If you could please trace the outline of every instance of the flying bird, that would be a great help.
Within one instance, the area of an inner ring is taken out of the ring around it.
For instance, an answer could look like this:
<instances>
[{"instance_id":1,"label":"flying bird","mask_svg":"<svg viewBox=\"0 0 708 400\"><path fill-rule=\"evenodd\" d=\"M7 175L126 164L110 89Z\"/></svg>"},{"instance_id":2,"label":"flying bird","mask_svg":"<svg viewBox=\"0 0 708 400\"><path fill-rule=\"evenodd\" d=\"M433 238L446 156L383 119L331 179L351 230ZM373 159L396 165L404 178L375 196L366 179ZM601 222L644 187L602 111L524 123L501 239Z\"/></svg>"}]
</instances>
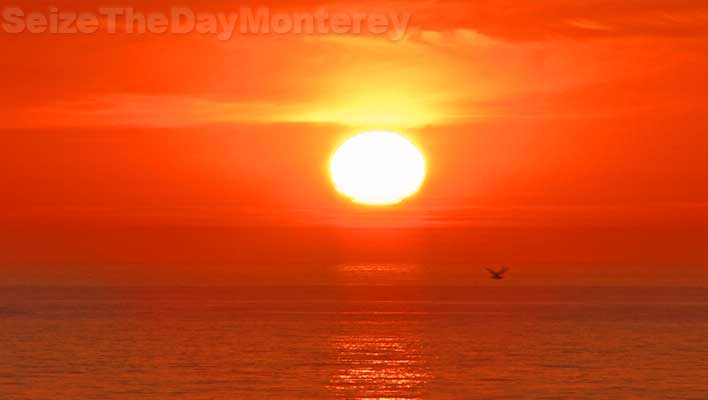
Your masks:
<instances>
[{"instance_id":1,"label":"flying bird","mask_svg":"<svg viewBox=\"0 0 708 400\"><path fill-rule=\"evenodd\" d=\"M506 267L502 267L502 268L496 271L492 269L488 268L487 269L487 270L491 275L490 279L499 280L505 279L504 278L504 274L510 270Z\"/></svg>"}]
</instances>

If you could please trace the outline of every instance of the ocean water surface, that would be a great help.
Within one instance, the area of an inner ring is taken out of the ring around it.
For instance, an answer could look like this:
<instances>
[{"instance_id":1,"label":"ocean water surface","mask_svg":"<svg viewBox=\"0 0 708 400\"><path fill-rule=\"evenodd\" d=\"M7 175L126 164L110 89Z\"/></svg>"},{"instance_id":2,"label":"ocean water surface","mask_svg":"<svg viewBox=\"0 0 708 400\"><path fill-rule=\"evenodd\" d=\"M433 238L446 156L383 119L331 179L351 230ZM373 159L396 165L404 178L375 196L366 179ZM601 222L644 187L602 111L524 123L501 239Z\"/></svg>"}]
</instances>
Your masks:
<instances>
[{"instance_id":1,"label":"ocean water surface","mask_svg":"<svg viewBox=\"0 0 708 400\"><path fill-rule=\"evenodd\" d=\"M195 399L708 399L708 290L700 288L601 288L347 285L289 286L284 285L219 288L0 288L0 399Z\"/></svg>"}]
</instances>

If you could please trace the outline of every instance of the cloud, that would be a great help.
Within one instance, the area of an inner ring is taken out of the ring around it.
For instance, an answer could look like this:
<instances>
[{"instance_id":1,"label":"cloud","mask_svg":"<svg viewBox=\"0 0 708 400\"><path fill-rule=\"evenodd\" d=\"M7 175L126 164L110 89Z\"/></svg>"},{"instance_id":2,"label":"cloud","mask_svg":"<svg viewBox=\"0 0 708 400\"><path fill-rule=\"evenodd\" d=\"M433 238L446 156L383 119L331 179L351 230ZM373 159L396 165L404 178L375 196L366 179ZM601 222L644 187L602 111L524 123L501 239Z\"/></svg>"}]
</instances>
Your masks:
<instances>
[{"instance_id":1,"label":"cloud","mask_svg":"<svg viewBox=\"0 0 708 400\"><path fill-rule=\"evenodd\" d=\"M440 0L421 4L414 14L414 23L422 29L444 31L459 29L472 29L486 36L515 41L537 41L563 37L576 38L617 38L631 36L708 37L708 3L689 0L632 0L619 2L611 0L592 0L588 1L558 0L519 1L504 0L466 1L455 0L451 1Z\"/></svg>"},{"instance_id":2,"label":"cloud","mask_svg":"<svg viewBox=\"0 0 708 400\"><path fill-rule=\"evenodd\" d=\"M691 89L702 85L693 78L706 64L708 6L702 2L657 0L625 1L594 0L586 2L551 0L523 1L345 1L325 2L314 0L262 3L286 11L334 9L413 12L413 26L406 40L396 43L370 36L238 36L227 42L196 35L0 35L0 42L5 54L0 66L4 89L0 94L0 116L3 127L63 125L127 125L166 126L230 122L308 122L418 126L497 115L573 113L620 112L627 108L676 109L688 101L676 101L687 88L691 104L705 103L703 92ZM228 11L242 6L229 2L212 0L190 3L197 10ZM162 0L135 5L144 10L165 10L174 4ZM83 9L86 2L63 1L59 7ZM39 2L34 7L49 5Z\"/></svg>"}]
</instances>

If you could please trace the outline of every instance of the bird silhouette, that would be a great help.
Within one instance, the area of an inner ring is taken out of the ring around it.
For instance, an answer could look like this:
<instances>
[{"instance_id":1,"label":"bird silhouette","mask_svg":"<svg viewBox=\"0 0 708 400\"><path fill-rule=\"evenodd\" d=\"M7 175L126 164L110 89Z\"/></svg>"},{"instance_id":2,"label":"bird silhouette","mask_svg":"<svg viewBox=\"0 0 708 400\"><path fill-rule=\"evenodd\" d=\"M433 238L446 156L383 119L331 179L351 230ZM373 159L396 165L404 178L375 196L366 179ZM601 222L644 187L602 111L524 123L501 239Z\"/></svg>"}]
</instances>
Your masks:
<instances>
[{"instance_id":1,"label":"bird silhouette","mask_svg":"<svg viewBox=\"0 0 708 400\"><path fill-rule=\"evenodd\" d=\"M494 270L490 268L487 268L487 271L491 274L490 279L496 280L500 280L504 279L504 274L510 270L506 267L502 267L502 268L498 270Z\"/></svg>"}]
</instances>

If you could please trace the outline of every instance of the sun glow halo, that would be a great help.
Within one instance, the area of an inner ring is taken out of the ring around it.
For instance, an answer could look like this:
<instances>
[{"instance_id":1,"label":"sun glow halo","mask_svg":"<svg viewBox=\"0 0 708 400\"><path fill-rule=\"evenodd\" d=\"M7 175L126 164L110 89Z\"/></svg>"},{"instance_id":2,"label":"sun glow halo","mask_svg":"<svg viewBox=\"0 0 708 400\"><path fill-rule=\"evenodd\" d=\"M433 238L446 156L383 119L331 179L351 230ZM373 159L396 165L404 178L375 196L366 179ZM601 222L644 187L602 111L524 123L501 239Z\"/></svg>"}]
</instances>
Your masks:
<instances>
[{"instance_id":1,"label":"sun glow halo","mask_svg":"<svg viewBox=\"0 0 708 400\"><path fill-rule=\"evenodd\" d=\"M401 135L389 132L376 131L360 134L350 139L340 146L333 156L330 165L330 174L338 192L350 198L357 203L371 205L390 205L398 203L418 192L424 181L426 173L426 163L422 154L415 145Z\"/></svg>"}]
</instances>

